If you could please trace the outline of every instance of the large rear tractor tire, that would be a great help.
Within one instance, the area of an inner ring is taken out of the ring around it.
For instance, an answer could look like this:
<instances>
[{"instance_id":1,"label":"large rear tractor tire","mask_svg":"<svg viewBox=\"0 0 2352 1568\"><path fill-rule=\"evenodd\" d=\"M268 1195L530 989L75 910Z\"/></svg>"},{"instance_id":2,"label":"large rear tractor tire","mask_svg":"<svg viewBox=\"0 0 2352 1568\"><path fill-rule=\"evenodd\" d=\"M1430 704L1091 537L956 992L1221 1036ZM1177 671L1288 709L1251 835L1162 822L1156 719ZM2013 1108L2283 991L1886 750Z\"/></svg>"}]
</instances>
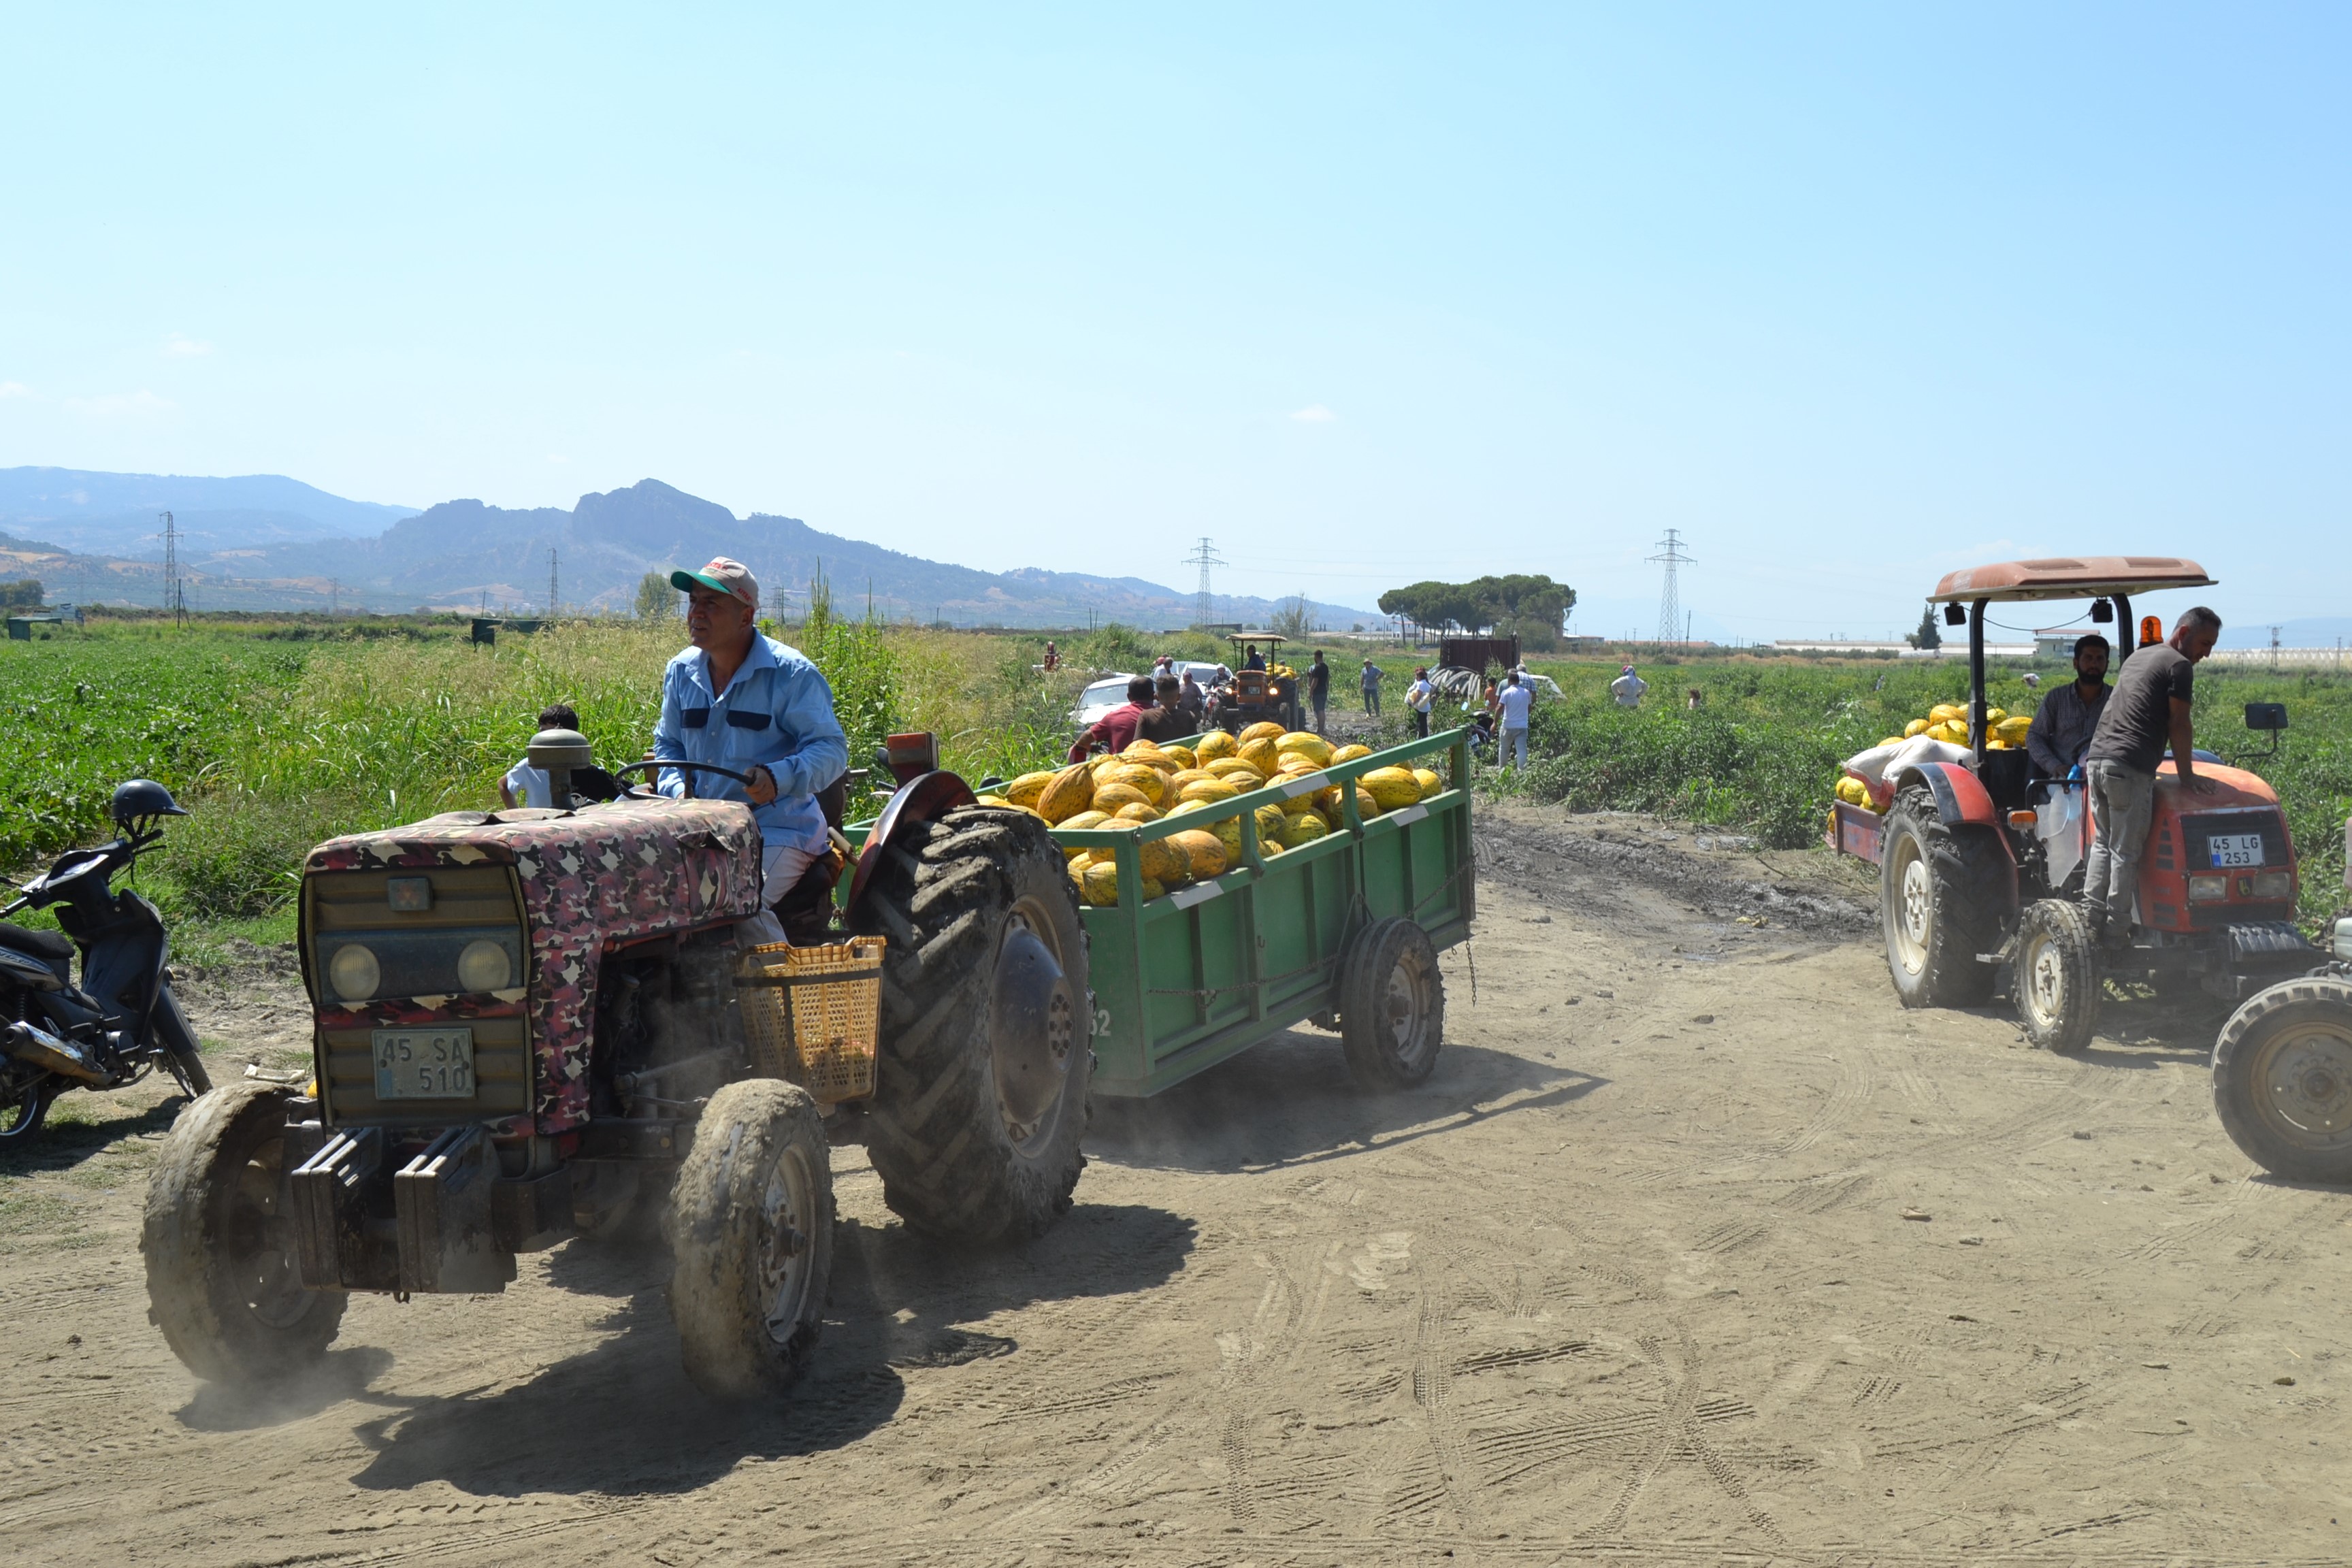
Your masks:
<instances>
[{"instance_id":1,"label":"large rear tractor tire","mask_svg":"<svg viewBox=\"0 0 2352 1568\"><path fill-rule=\"evenodd\" d=\"M2352 1185L2352 984L2336 978L2300 978L2271 986L2245 1001L2224 1025L2212 1058L2215 1108L2223 1128L2243 1153L2264 1169L2289 1179Z\"/></svg>"},{"instance_id":2,"label":"large rear tractor tire","mask_svg":"<svg viewBox=\"0 0 2352 1568\"><path fill-rule=\"evenodd\" d=\"M916 1229L939 1238L971 1244L1024 1240L1045 1232L1067 1207L1081 1170L1092 1061L1087 942L1065 857L1035 816L1001 807L968 807L898 830L851 917L859 933L886 936L881 1043L866 1145L889 1206Z\"/></svg>"},{"instance_id":3,"label":"large rear tractor tire","mask_svg":"<svg viewBox=\"0 0 2352 1568\"><path fill-rule=\"evenodd\" d=\"M2064 1054L2081 1050L2088 1042L2097 1023L2104 991L2095 941L2078 905L2060 900L2044 900L2032 904L2023 914L2018 931L2012 985L2016 1007L2029 1040L2041 1048Z\"/></svg>"},{"instance_id":4,"label":"large rear tractor tire","mask_svg":"<svg viewBox=\"0 0 2352 1568\"><path fill-rule=\"evenodd\" d=\"M740 1400L782 1393L804 1372L820 1331L829 1282L835 1215L828 1147L815 1101L796 1086L772 1079L745 1079L722 1088L707 1105L673 1192L669 1228L675 1260L669 1298L688 1378L713 1397Z\"/></svg>"},{"instance_id":5,"label":"large rear tractor tire","mask_svg":"<svg viewBox=\"0 0 2352 1568\"><path fill-rule=\"evenodd\" d=\"M1980 1005L1990 997L1996 972L1977 956L1992 949L2000 917L1999 848L1982 829L1944 824L1927 791L1914 787L1902 792L1886 816L1882 838L1881 889L1882 921L1891 976L1901 1003L1908 1008Z\"/></svg>"},{"instance_id":6,"label":"large rear tractor tire","mask_svg":"<svg viewBox=\"0 0 2352 1568\"><path fill-rule=\"evenodd\" d=\"M342 1291L304 1289L297 1264L284 1152L289 1099L282 1088L240 1080L204 1094L178 1117L165 1141L147 1196L141 1247L145 1260L151 1315L176 1355L200 1378L222 1384L248 1384L292 1375L317 1363L336 1336L348 1300Z\"/></svg>"},{"instance_id":7,"label":"large rear tractor tire","mask_svg":"<svg viewBox=\"0 0 2352 1568\"><path fill-rule=\"evenodd\" d=\"M1349 947L1340 975L1340 1023L1349 1069L1360 1089L1390 1091L1414 1087L1432 1073L1443 1039L1444 995L1434 949L1423 929L1411 920L1390 918L1368 926Z\"/></svg>"}]
</instances>

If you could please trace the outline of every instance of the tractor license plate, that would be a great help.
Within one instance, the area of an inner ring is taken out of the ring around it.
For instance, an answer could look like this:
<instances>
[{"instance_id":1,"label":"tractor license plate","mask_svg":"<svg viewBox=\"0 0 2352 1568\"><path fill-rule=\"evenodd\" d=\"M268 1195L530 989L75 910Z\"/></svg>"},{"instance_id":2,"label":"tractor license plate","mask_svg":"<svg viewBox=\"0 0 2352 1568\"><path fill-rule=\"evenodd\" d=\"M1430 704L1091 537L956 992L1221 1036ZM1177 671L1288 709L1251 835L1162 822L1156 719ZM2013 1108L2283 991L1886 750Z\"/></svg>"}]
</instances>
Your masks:
<instances>
[{"instance_id":1,"label":"tractor license plate","mask_svg":"<svg viewBox=\"0 0 2352 1568\"><path fill-rule=\"evenodd\" d=\"M472 1098L476 1091L473 1035L468 1026L426 1029L382 1029L372 1031L377 1098L381 1100Z\"/></svg>"},{"instance_id":2,"label":"tractor license plate","mask_svg":"<svg viewBox=\"0 0 2352 1568\"><path fill-rule=\"evenodd\" d=\"M2242 835L2214 835L2208 839L2210 866L2215 868L2238 868L2260 867L2264 863L2263 837L2257 833Z\"/></svg>"}]
</instances>

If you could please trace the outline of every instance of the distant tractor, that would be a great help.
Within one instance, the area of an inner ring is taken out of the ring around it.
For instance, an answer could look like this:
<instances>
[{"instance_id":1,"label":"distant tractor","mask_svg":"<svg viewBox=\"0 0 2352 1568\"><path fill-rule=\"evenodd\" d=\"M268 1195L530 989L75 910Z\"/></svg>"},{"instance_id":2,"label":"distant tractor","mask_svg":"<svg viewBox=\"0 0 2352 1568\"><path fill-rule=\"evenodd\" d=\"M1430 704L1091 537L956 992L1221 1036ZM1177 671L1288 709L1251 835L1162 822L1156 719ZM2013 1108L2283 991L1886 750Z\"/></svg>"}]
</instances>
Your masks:
<instances>
[{"instance_id":1,"label":"distant tractor","mask_svg":"<svg viewBox=\"0 0 2352 1568\"><path fill-rule=\"evenodd\" d=\"M1989 747L1984 627L1988 605L2088 597L2094 621L2114 625L2117 665L2135 649L2132 595L2213 583L2196 562L2161 557L2087 557L2004 563L1947 574L1931 596L1950 626L1969 628L1968 762L1918 762L1897 767L1883 783L1891 795L1883 814L1841 801L1832 819L1832 847L1879 865L1881 916L1891 977L1905 1006L1969 1006L1989 1002L2003 976L2028 1037L2043 1048L2071 1052L2085 1046L2097 1022L2105 977L2145 980L2162 992L2194 990L2235 1002L2323 958L2293 922L2297 893L2296 855L2273 789L2258 776L2200 750L2196 774L2216 786L2209 795L2179 789L2168 753L2161 765L2138 888L2137 931L2128 949L2103 953L2095 948L2079 900L2093 831L2082 781L2033 777L2027 751ZM2274 733L2287 727L2283 706L2253 702L2245 709L2248 728ZM2352 1054L2344 1079L2352 1095Z\"/></svg>"},{"instance_id":2,"label":"distant tractor","mask_svg":"<svg viewBox=\"0 0 2352 1568\"><path fill-rule=\"evenodd\" d=\"M1235 733L1255 722L1271 721L1281 724L1286 732L1300 728L1297 673L1281 660L1280 650L1286 638L1271 631L1240 631L1227 637L1234 650L1230 684L1218 691L1217 726ZM1246 668L1255 655L1264 667L1255 670Z\"/></svg>"}]
</instances>

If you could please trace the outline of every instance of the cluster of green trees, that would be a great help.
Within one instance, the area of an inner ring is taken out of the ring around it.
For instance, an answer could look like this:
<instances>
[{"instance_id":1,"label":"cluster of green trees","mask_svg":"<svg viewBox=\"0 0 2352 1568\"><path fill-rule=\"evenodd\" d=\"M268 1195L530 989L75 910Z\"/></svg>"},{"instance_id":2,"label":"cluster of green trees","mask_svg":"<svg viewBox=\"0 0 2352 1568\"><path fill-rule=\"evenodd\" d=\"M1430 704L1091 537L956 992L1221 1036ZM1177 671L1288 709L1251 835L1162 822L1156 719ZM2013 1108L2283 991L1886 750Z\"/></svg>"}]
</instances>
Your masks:
<instances>
[{"instance_id":1,"label":"cluster of green trees","mask_svg":"<svg viewBox=\"0 0 2352 1568\"><path fill-rule=\"evenodd\" d=\"M1383 593L1378 605L1384 614L1402 616L1423 629L1517 635L1526 651L1549 651L1556 647L1565 618L1577 601L1574 589L1541 574L1486 575L1467 583L1422 582Z\"/></svg>"},{"instance_id":2,"label":"cluster of green trees","mask_svg":"<svg viewBox=\"0 0 2352 1568\"><path fill-rule=\"evenodd\" d=\"M0 608L11 609L26 608L37 609L44 605L44 584L37 579L27 578L15 581L0 582Z\"/></svg>"}]
</instances>

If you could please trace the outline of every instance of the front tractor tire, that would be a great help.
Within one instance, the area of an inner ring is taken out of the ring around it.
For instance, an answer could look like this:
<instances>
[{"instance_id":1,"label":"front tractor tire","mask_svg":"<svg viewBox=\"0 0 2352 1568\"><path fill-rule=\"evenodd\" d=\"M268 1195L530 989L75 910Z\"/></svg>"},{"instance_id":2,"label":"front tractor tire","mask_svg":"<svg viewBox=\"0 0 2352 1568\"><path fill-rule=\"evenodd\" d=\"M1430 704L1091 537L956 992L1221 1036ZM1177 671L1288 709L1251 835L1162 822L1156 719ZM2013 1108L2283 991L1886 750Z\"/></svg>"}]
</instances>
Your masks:
<instances>
[{"instance_id":1,"label":"front tractor tire","mask_svg":"<svg viewBox=\"0 0 2352 1568\"><path fill-rule=\"evenodd\" d=\"M282 1089L261 1082L233 1082L202 1096L179 1116L168 1135L148 1190L142 1238L152 1316L175 1354L200 1378L221 1384L253 1384L292 1375L318 1363L337 1334L348 1299L342 1291L304 1289L296 1258L284 1145L289 1100Z\"/></svg>"},{"instance_id":2,"label":"front tractor tire","mask_svg":"<svg viewBox=\"0 0 2352 1568\"><path fill-rule=\"evenodd\" d=\"M726 1086L712 1097L698 1124L694 1142L676 1178L669 1225L675 1264L669 1297L686 1372L698 1387L718 1399L746 1400L783 1393L805 1371L821 1328L829 1282L835 1215L828 1145L815 1101L797 1086L772 1079L747 1079Z\"/></svg>"},{"instance_id":3,"label":"front tractor tire","mask_svg":"<svg viewBox=\"0 0 2352 1568\"><path fill-rule=\"evenodd\" d=\"M2017 934L2012 986L2017 1011L2029 1039L2040 1048L2063 1053L2077 1052L2086 1047L2098 1020L2103 989L2096 946L2080 906L2061 900L2043 900L2030 906L2021 919Z\"/></svg>"},{"instance_id":4,"label":"front tractor tire","mask_svg":"<svg viewBox=\"0 0 2352 1568\"><path fill-rule=\"evenodd\" d=\"M881 1046L866 1144L889 1207L919 1232L971 1245L1024 1240L1043 1233L1066 1210L1086 1160L1079 1147L1087 1121L1092 1060L1087 942L1065 857L1035 816L1002 807L968 807L900 828L888 844L853 918L859 932L886 936Z\"/></svg>"},{"instance_id":5,"label":"front tractor tire","mask_svg":"<svg viewBox=\"0 0 2352 1568\"><path fill-rule=\"evenodd\" d=\"M2292 1180L2352 1185L2352 984L2338 978L2315 977L2287 981L2261 991L2240 1006L2221 1029L2212 1058L2215 1110L2224 1129L2242 1152L2266 1170Z\"/></svg>"},{"instance_id":6,"label":"front tractor tire","mask_svg":"<svg viewBox=\"0 0 2352 1568\"><path fill-rule=\"evenodd\" d=\"M1999 921L1999 849L1984 829L1946 825L1924 787L1903 790L1885 816L1882 842L1880 895L1883 925L1891 978L1903 1005L1915 1008L1979 1005L1990 997L1996 973L1977 955L1991 949Z\"/></svg>"}]
</instances>

